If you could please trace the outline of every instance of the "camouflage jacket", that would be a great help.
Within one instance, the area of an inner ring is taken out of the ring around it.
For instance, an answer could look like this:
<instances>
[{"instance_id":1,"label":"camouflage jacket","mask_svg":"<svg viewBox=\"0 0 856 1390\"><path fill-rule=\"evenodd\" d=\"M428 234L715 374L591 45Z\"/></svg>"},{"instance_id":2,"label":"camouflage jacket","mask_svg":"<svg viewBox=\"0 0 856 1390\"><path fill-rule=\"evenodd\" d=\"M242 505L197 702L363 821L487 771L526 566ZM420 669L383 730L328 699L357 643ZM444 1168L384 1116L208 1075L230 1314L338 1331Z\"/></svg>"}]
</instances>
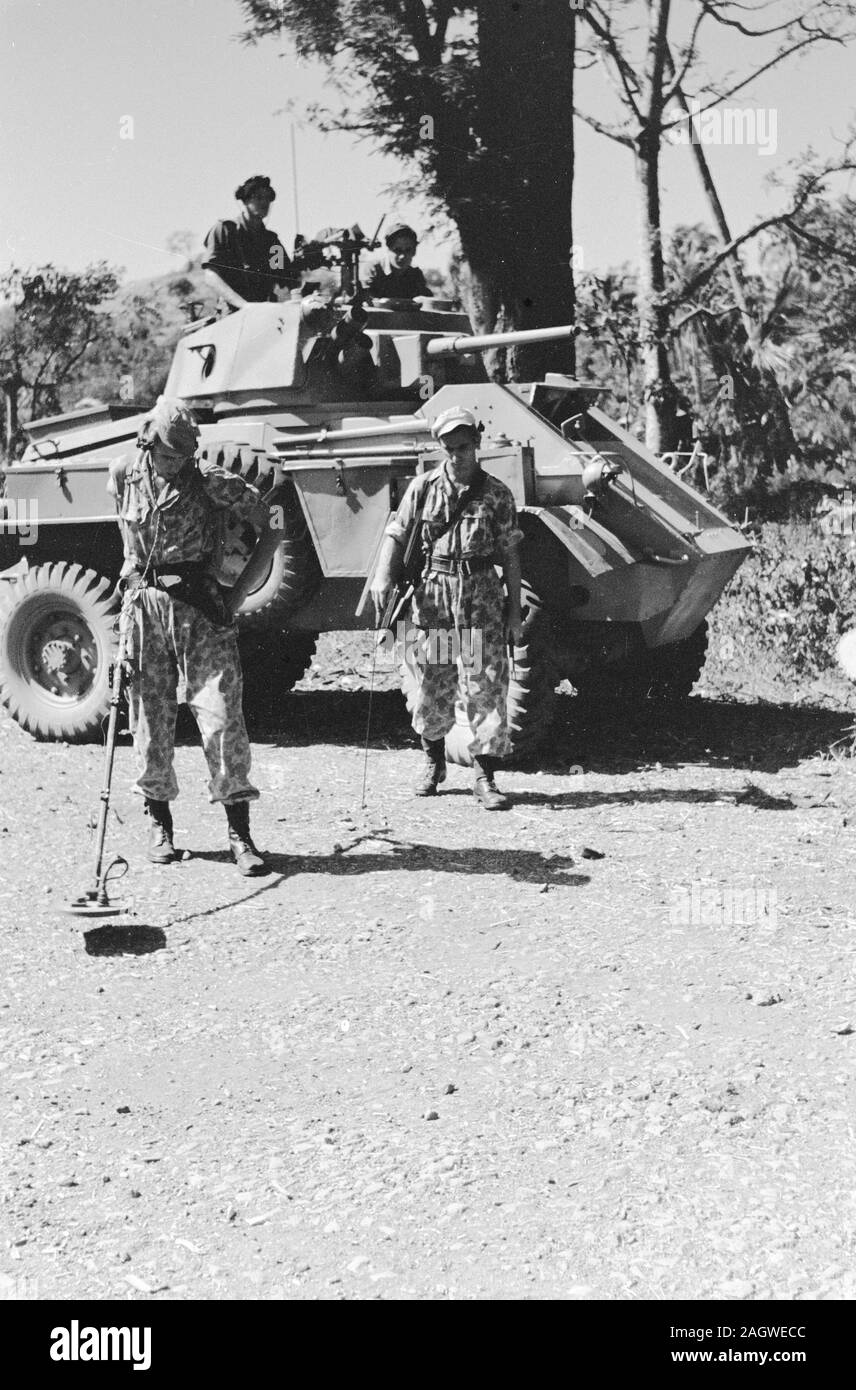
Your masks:
<instances>
[{"instance_id":1,"label":"camouflage jacket","mask_svg":"<svg viewBox=\"0 0 856 1390\"><path fill-rule=\"evenodd\" d=\"M457 626L472 625L474 610L493 610L502 608L502 586L493 568L468 575L426 573L431 557L490 559L494 565L502 565L511 549L522 540L513 496L505 484L483 471L473 493L452 527L448 525L460 497L444 463L425 477L416 477L410 484L395 515L385 532L405 547L424 495L420 542L423 559L422 580L414 595L413 620L418 626L453 623Z\"/></svg>"},{"instance_id":2,"label":"camouflage jacket","mask_svg":"<svg viewBox=\"0 0 856 1390\"><path fill-rule=\"evenodd\" d=\"M117 459L110 467L108 490L116 499L125 555L122 577L151 563L155 568L194 561L207 562L215 577L222 562L228 520L244 521L258 531L269 522L269 512L258 491L240 477L214 465L202 471L195 462L167 484L155 475L144 453L138 452L133 459Z\"/></svg>"}]
</instances>

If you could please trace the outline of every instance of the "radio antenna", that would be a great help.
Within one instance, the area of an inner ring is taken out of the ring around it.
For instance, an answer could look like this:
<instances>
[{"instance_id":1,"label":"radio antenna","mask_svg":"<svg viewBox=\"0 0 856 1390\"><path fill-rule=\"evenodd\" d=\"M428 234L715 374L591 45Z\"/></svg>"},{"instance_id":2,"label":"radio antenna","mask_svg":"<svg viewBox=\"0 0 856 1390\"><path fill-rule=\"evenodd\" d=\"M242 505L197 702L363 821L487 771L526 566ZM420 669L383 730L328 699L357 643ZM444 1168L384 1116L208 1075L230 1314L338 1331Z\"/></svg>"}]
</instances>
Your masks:
<instances>
[{"instance_id":1,"label":"radio antenna","mask_svg":"<svg viewBox=\"0 0 856 1390\"><path fill-rule=\"evenodd\" d=\"M295 125L292 121L290 129L290 138L292 173L292 190L293 210L295 237L299 235L300 229L298 198L298 185L296 155L296 146Z\"/></svg>"}]
</instances>

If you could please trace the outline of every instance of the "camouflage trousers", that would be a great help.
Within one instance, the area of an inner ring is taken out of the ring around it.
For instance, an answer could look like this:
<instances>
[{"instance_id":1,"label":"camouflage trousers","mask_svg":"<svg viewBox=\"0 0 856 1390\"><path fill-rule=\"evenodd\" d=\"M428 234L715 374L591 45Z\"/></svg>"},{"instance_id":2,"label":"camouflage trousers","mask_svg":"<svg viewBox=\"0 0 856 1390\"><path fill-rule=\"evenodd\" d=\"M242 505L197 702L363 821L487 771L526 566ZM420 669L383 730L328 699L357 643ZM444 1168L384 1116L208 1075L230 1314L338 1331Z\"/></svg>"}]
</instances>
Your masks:
<instances>
[{"instance_id":1,"label":"camouflage trousers","mask_svg":"<svg viewBox=\"0 0 856 1390\"><path fill-rule=\"evenodd\" d=\"M260 793L250 782L251 753L242 708L242 673L234 629L215 626L196 608L170 598L164 591L149 586L139 591L122 619L131 623L129 658L134 668L129 690L130 721L140 773L133 790L150 799L164 801L175 799L179 790L174 769L175 728L179 701L187 702L197 723L209 772L209 800L226 803L257 799Z\"/></svg>"},{"instance_id":2,"label":"camouflage trousers","mask_svg":"<svg viewBox=\"0 0 856 1390\"><path fill-rule=\"evenodd\" d=\"M456 725L456 705L460 704L472 735L468 750L475 758L482 754L501 759L512 752L507 720L507 701L509 667L504 624L501 613L494 614L480 613L478 625L467 639L456 640L455 628L441 633L439 642L435 630L418 628L416 639L405 642L404 661L415 683L412 725L416 733L429 740L440 740Z\"/></svg>"}]
</instances>

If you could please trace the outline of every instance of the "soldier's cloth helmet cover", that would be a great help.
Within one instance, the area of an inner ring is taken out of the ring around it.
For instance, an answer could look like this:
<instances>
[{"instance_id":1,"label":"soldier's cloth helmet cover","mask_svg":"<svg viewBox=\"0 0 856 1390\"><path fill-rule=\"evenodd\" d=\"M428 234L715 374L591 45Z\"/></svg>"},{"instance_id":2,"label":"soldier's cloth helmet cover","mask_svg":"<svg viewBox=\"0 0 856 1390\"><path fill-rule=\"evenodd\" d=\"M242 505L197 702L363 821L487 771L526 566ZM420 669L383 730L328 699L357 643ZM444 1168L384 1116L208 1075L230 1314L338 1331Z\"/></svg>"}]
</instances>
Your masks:
<instances>
[{"instance_id":1,"label":"soldier's cloth helmet cover","mask_svg":"<svg viewBox=\"0 0 856 1390\"><path fill-rule=\"evenodd\" d=\"M473 414L465 408L458 406L452 406L437 416L432 426L431 431L435 439L439 440L445 435L461 427L468 427L476 434L480 433L479 426Z\"/></svg>"},{"instance_id":2,"label":"soldier's cloth helmet cover","mask_svg":"<svg viewBox=\"0 0 856 1390\"><path fill-rule=\"evenodd\" d=\"M263 192L267 194L271 202L277 198L269 177L261 175L255 175L243 182L235 191L236 199L245 202L259 192Z\"/></svg>"},{"instance_id":3,"label":"soldier's cloth helmet cover","mask_svg":"<svg viewBox=\"0 0 856 1390\"><path fill-rule=\"evenodd\" d=\"M168 448L179 454L190 456L195 454L199 438L199 430L192 412L182 401L162 396L143 421L138 438L138 444L142 447L152 443L155 436Z\"/></svg>"},{"instance_id":4,"label":"soldier's cloth helmet cover","mask_svg":"<svg viewBox=\"0 0 856 1390\"><path fill-rule=\"evenodd\" d=\"M413 228L406 224L400 222L394 224L386 231L384 239L386 246L389 247L392 241L399 237L406 237L412 240L415 246L418 244L418 238L416 233Z\"/></svg>"}]
</instances>

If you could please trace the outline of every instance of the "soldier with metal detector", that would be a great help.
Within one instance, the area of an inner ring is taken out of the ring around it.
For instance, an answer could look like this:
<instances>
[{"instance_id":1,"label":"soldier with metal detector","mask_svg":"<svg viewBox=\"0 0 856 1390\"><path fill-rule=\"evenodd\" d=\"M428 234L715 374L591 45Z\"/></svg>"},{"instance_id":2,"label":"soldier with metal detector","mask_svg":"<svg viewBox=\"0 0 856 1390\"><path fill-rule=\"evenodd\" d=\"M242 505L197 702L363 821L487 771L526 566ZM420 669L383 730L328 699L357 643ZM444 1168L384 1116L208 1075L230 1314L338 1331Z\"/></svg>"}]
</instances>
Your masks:
<instances>
[{"instance_id":1,"label":"soldier with metal detector","mask_svg":"<svg viewBox=\"0 0 856 1390\"><path fill-rule=\"evenodd\" d=\"M456 700L463 702L472 734L470 746L475 769L474 795L487 810L507 809L510 800L497 789L494 778L497 763L512 751L507 722L508 646L521 641L521 614L519 544L522 539L512 494L504 484L482 470L477 456L480 428L471 412L456 406L437 416L431 431L447 454L442 466L413 480L388 528L371 589L379 621L388 621L386 609L390 594L402 574L407 550L414 554L412 620L420 635L416 644L407 644L405 656L415 678L417 692L413 712L413 728L420 736L425 760L414 790L417 796L434 795L446 777L444 736L454 727ZM502 566L507 599L495 567Z\"/></svg>"},{"instance_id":2,"label":"soldier with metal detector","mask_svg":"<svg viewBox=\"0 0 856 1390\"><path fill-rule=\"evenodd\" d=\"M208 765L210 799L225 804L229 847L240 873L251 876L270 872L250 836L249 803L260 795L250 780L250 749L242 708L242 676L233 614L268 567L282 534L273 524L275 515L252 486L221 467L199 468L195 456L200 431L185 404L162 398L142 423L136 457L112 465L108 487L117 500L125 557L120 581L124 590L123 617L132 672L129 689L131 723L140 770L135 790L143 796L150 823L148 858L162 865L175 859L170 802L179 794L174 769L174 741L179 691L197 720ZM213 570L222 519L230 512L253 525L260 534L249 563L231 590L221 589Z\"/></svg>"}]
</instances>

